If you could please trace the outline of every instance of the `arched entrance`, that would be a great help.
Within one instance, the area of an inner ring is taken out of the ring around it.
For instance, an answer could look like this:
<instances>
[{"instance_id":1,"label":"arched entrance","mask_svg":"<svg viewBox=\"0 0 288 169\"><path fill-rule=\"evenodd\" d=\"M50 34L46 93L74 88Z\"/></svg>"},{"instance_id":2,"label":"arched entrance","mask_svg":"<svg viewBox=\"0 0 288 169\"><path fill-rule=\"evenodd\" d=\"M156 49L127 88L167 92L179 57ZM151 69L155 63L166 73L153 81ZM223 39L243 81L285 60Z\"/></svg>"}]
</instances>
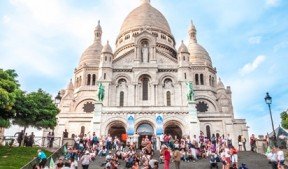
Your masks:
<instances>
[{"instance_id":1,"label":"arched entrance","mask_svg":"<svg viewBox=\"0 0 288 169\"><path fill-rule=\"evenodd\" d=\"M170 134L174 139L176 135L178 139L179 138L182 138L183 135L182 130L180 126L180 123L176 121L171 121L167 122L164 126L165 127L164 132L166 134Z\"/></svg>"},{"instance_id":2,"label":"arched entrance","mask_svg":"<svg viewBox=\"0 0 288 169\"><path fill-rule=\"evenodd\" d=\"M123 122L117 121L113 121L115 122L110 123L108 131L108 135L109 133L111 137L112 135L112 138L116 138L114 137L116 136L121 139L122 142L123 140L122 141L123 134L126 134L125 124Z\"/></svg>"},{"instance_id":3,"label":"arched entrance","mask_svg":"<svg viewBox=\"0 0 288 169\"><path fill-rule=\"evenodd\" d=\"M137 127L137 131L136 129L138 136L139 134L138 143L138 147L142 147L141 146L142 139L146 137L147 135L150 141L153 134L154 134L154 130L152 126L153 125L151 125L148 123L143 123L141 124Z\"/></svg>"}]
</instances>

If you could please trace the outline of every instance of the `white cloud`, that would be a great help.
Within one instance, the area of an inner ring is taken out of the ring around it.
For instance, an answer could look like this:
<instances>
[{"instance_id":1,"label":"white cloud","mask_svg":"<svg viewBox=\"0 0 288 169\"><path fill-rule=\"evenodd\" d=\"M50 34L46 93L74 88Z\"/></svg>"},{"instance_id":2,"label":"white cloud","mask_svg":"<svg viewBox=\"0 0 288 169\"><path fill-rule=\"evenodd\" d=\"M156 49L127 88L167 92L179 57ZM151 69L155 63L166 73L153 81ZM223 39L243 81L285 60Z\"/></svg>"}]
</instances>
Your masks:
<instances>
[{"instance_id":1,"label":"white cloud","mask_svg":"<svg viewBox=\"0 0 288 169\"><path fill-rule=\"evenodd\" d=\"M280 0L266 0L266 4L269 6L277 6L278 5Z\"/></svg>"},{"instance_id":2,"label":"white cloud","mask_svg":"<svg viewBox=\"0 0 288 169\"><path fill-rule=\"evenodd\" d=\"M248 63L241 68L240 70L240 74L243 76L252 72L258 68L260 64L264 62L266 58L264 55L260 55L258 56L257 56L253 62L249 63Z\"/></svg>"},{"instance_id":3,"label":"white cloud","mask_svg":"<svg viewBox=\"0 0 288 169\"><path fill-rule=\"evenodd\" d=\"M5 15L4 15L2 19L3 23L5 24L9 23L11 19L10 18L9 16Z\"/></svg>"},{"instance_id":4,"label":"white cloud","mask_svg":"<svg viewBox=\"0 0 288 169\"><path fill-rule=\"evenodd\" d=\"M1 53L0 59L1 61L0 66L6 68L12 68L20 71L27 76L37 73L39 75L47 75L52 77L59 75L59 70L65 70L68 56L61 56L59 52L67 54L67 50L71 49L75 51L70 53L74 56L76 51L77 58L80 58L81 53L93 42L94 36L93 32L99 18L103 29L103 43L107 40L114 42L119 32L122 21L128 13L140 3L138 1L124 0L121 1L117 0L99 0L95 6L89 7L89 11L81 8L75 7L67 1L49 0L50 1L28 0L9 0L14 10L9 16L3 16L3 23L9 23L4 27L2 40L0 42L0 48L4 49ZM117 10L117 16L114 14ZM76 59L75 63L79 61ZM61 64L61 58L63 62Z\"/></svg>"},{"instance_id":5,"label":"white cloud","mask_svg":"<svg viewBox=\"0 0 288 169\"><path fill-rule=\"evenodd\" d=\"M250 44L257 44L261 43L262 37L260 36L253 36L255 37L250 37L248 41L249 41Z\"/></svg>"}]
</instances>

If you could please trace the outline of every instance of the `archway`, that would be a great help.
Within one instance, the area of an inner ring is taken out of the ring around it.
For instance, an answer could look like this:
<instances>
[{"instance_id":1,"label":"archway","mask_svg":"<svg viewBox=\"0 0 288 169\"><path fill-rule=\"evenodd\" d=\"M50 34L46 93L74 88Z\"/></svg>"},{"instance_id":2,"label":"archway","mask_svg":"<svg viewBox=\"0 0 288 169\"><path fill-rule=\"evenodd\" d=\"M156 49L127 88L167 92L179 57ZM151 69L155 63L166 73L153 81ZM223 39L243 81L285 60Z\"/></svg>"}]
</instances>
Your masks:
<instances>
[{"instance_id":1,"label":"archway","mask_svg":"<svg viewBox=\"0 0 288 169\"><path fill-rule=\"evenodd\" d=\"M165 127L164 132L166 134L170 134L173 138L177 137L178 138L182 138L183 135L182 130L180 126L179 122L174 121L170 121L168 122L163 126Z\"/></svg>"},{"instance_id":2,"label":"archway","mask_svg":"<svg viewBox=\"0 0 288 169\"><path fill-rule=\"evenodd\" d=\"M115 138L116 135L119 139L120 138L121 141L125 141L123 139L123 134L127 134L126 133L125 125L122 122L118 121L114 121L109 125L108 134L111 134L109 135L113 137L111 138Z\"/></svg>"},{"instance_id":3,"label":"archway","mask_svg":"<svg viewBox=\"0 0 288 169\"><path fill-rule=\"evenodd\" d=\"M153 125L151 125L148 123L142 123L137 127L137 131L136 129L138 136L139 134L138 143L138 147L141 147L142 139L146 137L147 135L150 141L153 134L154 134L154 130L152 126Z\"/></svg>"}]
</instances>

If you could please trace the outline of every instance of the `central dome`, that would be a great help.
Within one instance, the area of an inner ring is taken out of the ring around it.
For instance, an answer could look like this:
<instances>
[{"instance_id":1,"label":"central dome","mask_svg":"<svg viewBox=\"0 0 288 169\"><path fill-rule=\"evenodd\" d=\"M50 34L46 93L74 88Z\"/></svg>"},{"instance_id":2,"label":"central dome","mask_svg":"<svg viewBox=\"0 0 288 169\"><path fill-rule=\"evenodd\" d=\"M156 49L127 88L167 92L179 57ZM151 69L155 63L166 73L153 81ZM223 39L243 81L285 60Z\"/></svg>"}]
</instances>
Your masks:
<instances>
[{"instance_id":1,"label":"central dome","mask_svg":"<svg viewBox=\"0 0 288 169\"><path fill-rule=\"evenodd\" d=\"M131 12L130 13L126 18L123 23L120 31L120 35L121 35L126 32L132 30L136 28L143 27L149 27L158 29L163 31L171 35L171 32L170 27L166 19L161 12L156 9L150 5L150 3L146 2L148 3L143 3L138 7Z\"/></svg>"}]
</instances>

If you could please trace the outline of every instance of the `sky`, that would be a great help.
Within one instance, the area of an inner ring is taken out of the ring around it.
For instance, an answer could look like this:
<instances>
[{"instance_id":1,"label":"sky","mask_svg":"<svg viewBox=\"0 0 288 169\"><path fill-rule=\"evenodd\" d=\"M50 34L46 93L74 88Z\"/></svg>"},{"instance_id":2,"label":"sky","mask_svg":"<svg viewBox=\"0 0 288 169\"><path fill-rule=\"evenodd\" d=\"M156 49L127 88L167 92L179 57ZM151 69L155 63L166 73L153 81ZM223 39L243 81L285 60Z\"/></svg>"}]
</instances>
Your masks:
<instances>
[{"instance_id":1,"label":"sky","mask_svg":"<svg viewBox=\"0 0 288 169\"><path fill-rule=\"evenodd\" d=\"M151 4L163 13L170 25L173 34L177 42L176 49L180 46L181 39L188 43L188 28L192 19L196 27L198 42L208 51L213 62L213 66L217 68L218 75L226 86L231 86L235 118L246 118L250 134L264 134L272 130L268 107L263 99L268 91L274 100L271 105L275 126L278 127L280 123L280 113L288 108L288 0L282 0L187 0L151 0ZM73 75L74 68L77 66L82 53L93 42L94 36L93 32L99 19L103 30L102 43L109 41L114 44L122 23L129 12L140 4L140 0L48 0L2 0L0 4L0 68L9 69L15 69L19 76L19 81L23 90L30 92L41 88L55 96L59 90L65 88ZM115 50L115 45L111 46Z\"/></svg>"}]
</instances>

